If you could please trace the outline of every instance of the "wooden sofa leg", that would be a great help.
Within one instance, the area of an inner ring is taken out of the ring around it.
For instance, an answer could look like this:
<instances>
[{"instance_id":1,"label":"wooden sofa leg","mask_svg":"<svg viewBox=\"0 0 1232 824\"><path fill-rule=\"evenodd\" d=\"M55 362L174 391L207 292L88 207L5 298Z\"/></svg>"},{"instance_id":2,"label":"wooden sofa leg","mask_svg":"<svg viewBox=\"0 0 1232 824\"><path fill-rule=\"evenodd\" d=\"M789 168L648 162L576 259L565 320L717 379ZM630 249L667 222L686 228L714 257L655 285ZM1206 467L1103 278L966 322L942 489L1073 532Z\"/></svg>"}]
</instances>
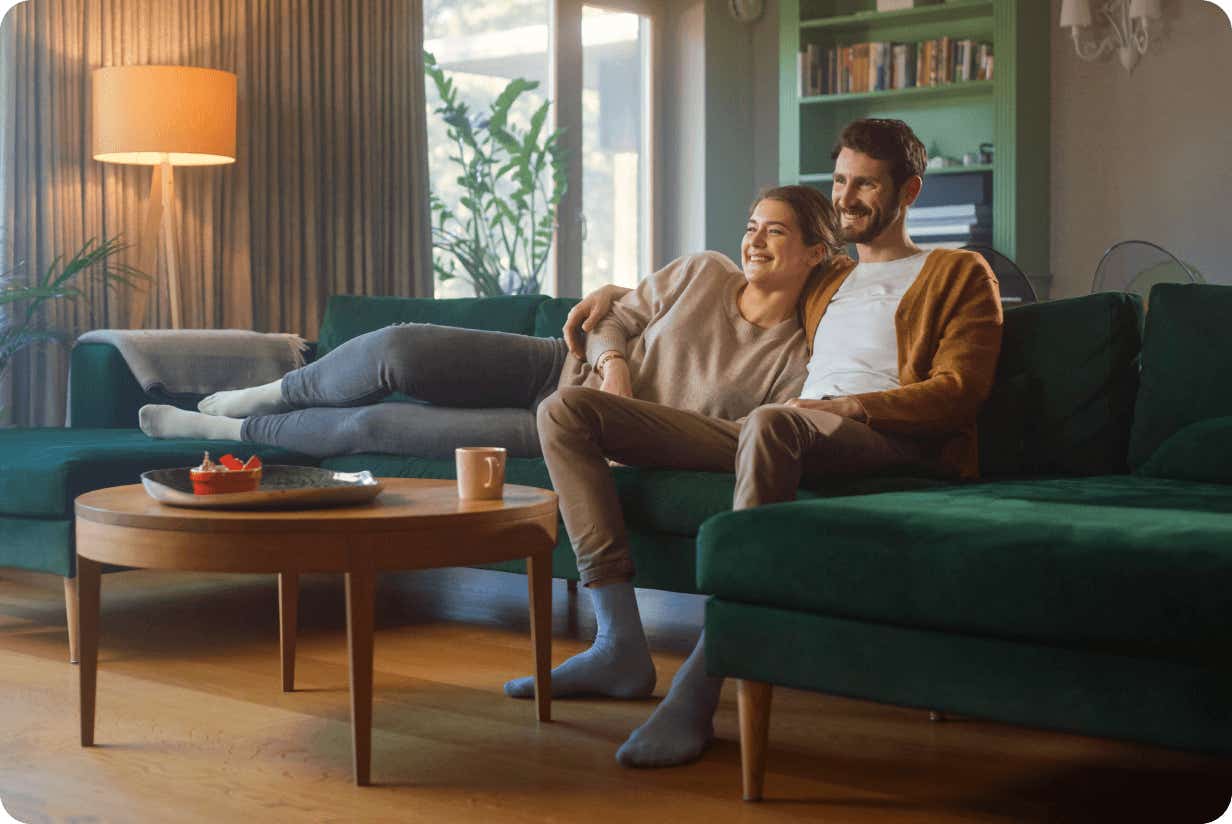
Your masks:
<instances>
[{"instance_id":1,"label":"wooden sofa leg","mask_svg":"<svg viewBox=\"0 0 1232 824\"><path fill-rule=\"evenodd\" d=\"M79 626L78 615L78 594L77 579L66 577L64 581L64 593L65 601L70 663L79 664L78 630Z\"/></svg>"},{"instance_id":2,"label":"wooden sofa leg","mask_svg":"<svg viewBox=\"0 0 1232 824\"><path fill-rule=\"evenodd\" d=\"M766 683L740 679L738 683L738 710L742 767L743 801L758 801L762 799L766 764L766 754L768 742L768 731L772 694L772 685Z\"/></svg>"},{"instance_id":3,"label":"wooden sofa leg","mask_svg":"<svg viewBox=\"0 0 1232 824\"><path fill-rule=\"evenodd\" d=\"M279 628L280 640L282 688L285 693L294 691L296 645L297 633L299 593L299 580L297 572L278 574Z\"/></svg>"},{"instance_id":4,"label":"wooden sofa leg","mask_svg":"<svg viewBox=\"0 0 1232 824\"><path fill-rule=\"evenodd\" d=\"M571 579L567 579L567 591L570 593L576 593L578 590L578 581Z\"/></svg>"}]
</instances>

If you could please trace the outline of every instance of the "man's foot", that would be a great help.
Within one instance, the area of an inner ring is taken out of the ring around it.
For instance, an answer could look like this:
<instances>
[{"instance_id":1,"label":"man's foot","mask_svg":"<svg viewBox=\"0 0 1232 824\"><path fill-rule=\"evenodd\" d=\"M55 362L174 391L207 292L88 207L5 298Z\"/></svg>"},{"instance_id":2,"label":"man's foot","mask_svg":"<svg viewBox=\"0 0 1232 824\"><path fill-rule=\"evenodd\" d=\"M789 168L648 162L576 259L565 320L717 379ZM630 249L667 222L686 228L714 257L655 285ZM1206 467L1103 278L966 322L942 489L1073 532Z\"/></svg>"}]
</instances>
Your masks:
<instances>
[{"instance_id":1,"label":"man's foot","mask_svg":"<svg viewBox=\"0 0 1232 824\"><path fill-rule=\"evenodd\" d=\"M198 405L200 412L209 415L238 418L260 415L277 414L291 411L291 407L283 400L281 389L281 379L264 385L242 389L217 392L203 399Z\"/></svg>"},{"instance_id":2,"label":"man's foot","mask_svg":"<svg viewBox=\"0 0 1232 824\"><path fill-rule=\"evenodd\" d=\"M645 723L635 730L616 753L617 762L626 767L656 768L686 764L699 758L714 740L713 719L722 686L722 679L706 676L702 643L700 639L695 649L676 676L668 694Z\"/></svg>"},{"instance_id":3,"label":"man's foot","mask_svg":"<svg viewBox=\"0 0 1232 824\"><path fill-rule=\"evenodd\" d=\"M154 438L190 438L214 440L241 440L242 420L226 417L219 417L188 411L165 405L146 405L139 409L139 424L142 431L147 435Z\"/></svg>"},{"instance_id":4,"label":"man's foot","mask_svg":"<svg viewBox=\"0 0 1232 824\"><path fill-rule=\"evenodd\" d=\"M556 698L573 696L596 695L621 699L643 698L652 694L656 681L655 668L647 647L634 644L618 645L598 637L591 648L572 657L551 671L551 695ZM505 695L516 698L534 698L534 677L525 677L508 681L504 686Z\"/></svg>"}]
</instances>

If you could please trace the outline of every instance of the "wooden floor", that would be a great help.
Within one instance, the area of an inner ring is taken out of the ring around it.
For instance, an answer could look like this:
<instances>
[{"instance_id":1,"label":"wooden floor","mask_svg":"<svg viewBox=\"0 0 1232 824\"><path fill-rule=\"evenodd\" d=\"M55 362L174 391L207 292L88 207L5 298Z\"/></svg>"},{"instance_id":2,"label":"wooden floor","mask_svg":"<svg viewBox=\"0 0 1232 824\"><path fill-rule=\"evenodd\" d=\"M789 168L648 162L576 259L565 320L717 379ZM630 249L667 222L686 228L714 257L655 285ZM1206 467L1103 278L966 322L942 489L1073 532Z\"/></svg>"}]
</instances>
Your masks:
<instances>
[{"instance_id":1,"label":"wooden floor","mask_svg":"<svg viewBox=\"0 0 1232 824\"><path fill-rule=\"evenodd\" d=\"M460 569L387 576L379 591L372 788L352 786L342 584L329 576L306 576L303 585L297 692L283 695L279 687L274 578L134 572L104 576L96 749L78 747L76 668L67 663L61 581L48 576L0 573L0 800L21 821L137 822L454 821L658 822L787 821L881 822L1208 821L1221 812L1232 786L1232 763L1139 746L964 720L932 724L923 712L786 690L776 690L765 803L740 802L734 685L728 685L716 724L720 740L700 763L662 771L626 771L612 760L617 745L652 709L654 702L558 701L552 724L536 725L531 703L506 699L499 690L504 679L531 671L524 577ZM659 668L661 696L701 628L702 600L646 590L639 597ZM554 619L555 661L584 648L595 626L585 597L569 596L557 581Z\"/></svg>"}]
</instances>

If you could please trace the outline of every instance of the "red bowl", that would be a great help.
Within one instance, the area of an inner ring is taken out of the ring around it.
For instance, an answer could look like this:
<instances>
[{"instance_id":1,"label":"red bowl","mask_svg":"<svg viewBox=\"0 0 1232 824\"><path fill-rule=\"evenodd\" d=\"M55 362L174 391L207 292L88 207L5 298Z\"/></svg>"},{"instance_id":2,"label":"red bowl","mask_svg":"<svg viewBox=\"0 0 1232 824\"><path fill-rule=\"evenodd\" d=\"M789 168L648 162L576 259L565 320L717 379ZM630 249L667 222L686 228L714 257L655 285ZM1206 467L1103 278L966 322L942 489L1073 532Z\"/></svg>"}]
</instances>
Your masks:
<instances>
[{"instance_id":1,"label":"red bowl","mask_svg":"<svg viewBox=\"0 0 1232 824\"><path fill-rule=\"evenodd\" d=\"M194 494L201 495L237 493L255 491L260 485L262 474L262 468L248 470L205 471L190 470L190 476L193 486Z\"/></svg>"}]
</instances>

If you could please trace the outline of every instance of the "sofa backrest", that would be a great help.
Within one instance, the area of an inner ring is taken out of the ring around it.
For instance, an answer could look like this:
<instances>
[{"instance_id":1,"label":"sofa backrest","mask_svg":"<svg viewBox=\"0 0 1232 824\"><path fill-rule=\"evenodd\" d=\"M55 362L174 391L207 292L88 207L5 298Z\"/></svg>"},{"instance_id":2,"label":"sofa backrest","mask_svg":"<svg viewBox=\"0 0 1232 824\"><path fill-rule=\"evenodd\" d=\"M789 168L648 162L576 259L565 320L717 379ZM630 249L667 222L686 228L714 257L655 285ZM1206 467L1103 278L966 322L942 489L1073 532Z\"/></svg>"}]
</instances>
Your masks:
<instances>
[{"instance_id":1,"label":"sofa backrest","mask_svg":"<svg viewBox=\"0 0 1232 824\"><path fill-rule=\"evenodd\" d=\"M451 299L376 297L336 295L329 299L320 330L318 355L324 355L346 341L365 333L398 323L430 323L447 326L534 335L536 313L546 298L541 295Z\"/></svg>"},{"instance_id":2,"label":"sofa backrest","mask_svg":"<svg viewBox=\"0 0 1232 824\"><path fill-rule=\"evenodd\" d=\"M1103 293L1028 305L1006 310L1003 342L994 388L979 420L981 473L985 476L1062 475L1114 474L1128 472L1127 455L1137 387L1141 337L1141 300L1125 293Z\"/></svg>"},{"instance_id":3,"label":"sofa backrest","mask_svg":"<svg viewBox=\"0 0 1232 824\"><path fill-rule=\"evenodd\" d=\"M1151 290L1143 347L1141 385L1137 400L1128 463L1140 470L1166 443L1186 429L1232 415L1232 286L1207 284L1159 284ZM1225 451L1222 455L1206 454L1203 459L1227 464L1232 455ZM1224 480L1232 476L1232 467L1222 471ZM1194 446L1202 448L1201 438Z\"/></svg>"},{"instance_id":4,"label":"sofa backrest","mask_svg":"<svg viewBox=\"0 0 1232 824\"><path fill-rule=\"evenodd\" d=\"M534 325L534 335L538 337L561 337L563 326L569 312L581 299L575 298L545 298L537 310Z\"/></svg>"}]
</instances>

